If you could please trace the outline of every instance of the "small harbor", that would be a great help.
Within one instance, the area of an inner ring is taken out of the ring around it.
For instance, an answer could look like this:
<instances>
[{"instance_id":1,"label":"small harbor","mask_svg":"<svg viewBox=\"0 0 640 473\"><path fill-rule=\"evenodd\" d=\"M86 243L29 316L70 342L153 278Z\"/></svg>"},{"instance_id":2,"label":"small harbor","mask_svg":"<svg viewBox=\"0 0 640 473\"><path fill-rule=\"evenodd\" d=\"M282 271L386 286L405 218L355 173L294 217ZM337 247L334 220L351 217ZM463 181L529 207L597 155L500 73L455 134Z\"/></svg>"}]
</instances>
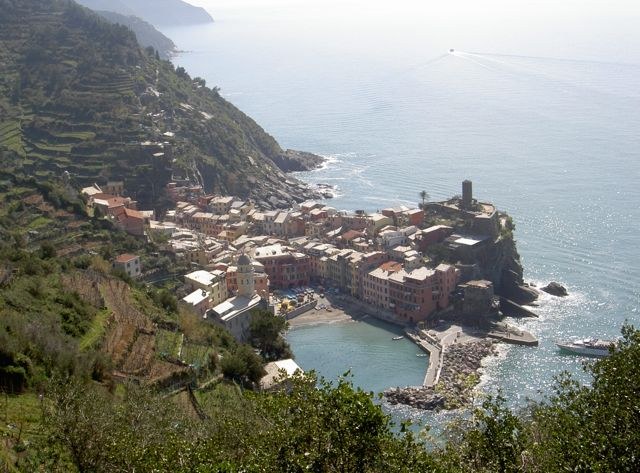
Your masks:
<instances>
[{"instance_id":1,"label":"small harbor","mask_svg":"<svg viewBox=\"0 0 640 473\"><path fill-rule=\"evenodd\" d=\"M335 379L349 370L357 387L383 394L390 405L402 404L425 410L434 410L455 408L468 403L478 379L483 358L496 354L496 344L500 342L528 346L537 346L538 341L530 332L502 322L487 323L483 327L463 325L444 321L432 328L403 328L378 319L363 305L346 297L328 299L323 297L318 302L316 308L289 320L290 328L287 338L297 355L297 360L305 370L315 369L319 375L329 379Z\"/></svg>"}]
</instances>

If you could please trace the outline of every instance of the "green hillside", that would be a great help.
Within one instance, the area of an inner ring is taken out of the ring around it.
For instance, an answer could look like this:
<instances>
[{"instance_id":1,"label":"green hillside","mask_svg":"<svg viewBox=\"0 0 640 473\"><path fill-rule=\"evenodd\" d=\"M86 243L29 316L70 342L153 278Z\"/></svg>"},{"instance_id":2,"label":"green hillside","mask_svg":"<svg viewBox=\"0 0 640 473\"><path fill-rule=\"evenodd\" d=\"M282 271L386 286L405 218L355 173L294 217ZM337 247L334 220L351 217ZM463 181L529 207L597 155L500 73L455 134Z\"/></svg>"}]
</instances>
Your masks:
<instances>
[{"instance_id":1,"label":"green hillside","mask_svg":"<svg viewBox=\"0 0 640 473\"><path fill-rule=\"evenodd\" d=\"M141 49L132 33L123 26L109 24L90 11L67 0L0 0L0 146L4 162L11 161L19 173L44 178L68 172L78 185L115 179L124 180L128 191L145 205L155 205L163 194L164 185L174 176L187 177L204 185L206 189L265 199L275 195L283 204L302 199L306 194L303 184L282 174L272 162L284 152L274 139L248 117L197 78L193 79L183 70L157 58L155 52ZM169 138L166 131L176 135Z\"/></svg>"},{"instance_id":2,"label":"green hillside","mask_svg":"<svg viewBox=\"0 0 640 473\"><path fill-rule=\"evenodd\" d=\"M159 54L162 59L170 59L171 55L177 50L176 46L171 39L162 34L149 23L135 16L129 15L125 15L109 11L97 11L95 12L108 21L126 26L133 31L140 45L144 47L153 47Z\"/></svg>"}]
</instances>

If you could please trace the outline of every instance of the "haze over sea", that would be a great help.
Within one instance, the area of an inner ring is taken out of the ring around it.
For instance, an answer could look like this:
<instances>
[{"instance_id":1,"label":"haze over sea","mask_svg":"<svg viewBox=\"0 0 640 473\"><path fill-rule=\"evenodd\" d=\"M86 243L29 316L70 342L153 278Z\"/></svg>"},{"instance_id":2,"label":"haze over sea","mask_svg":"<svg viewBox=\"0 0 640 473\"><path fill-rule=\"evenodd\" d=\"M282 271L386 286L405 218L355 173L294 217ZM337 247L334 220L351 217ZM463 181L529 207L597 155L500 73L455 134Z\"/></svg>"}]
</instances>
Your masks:
<instances>
[{"instance_id":1,"label":"haze over sea","mask_svg":"<svg viewBox=\"0 0 640 473\"><path fill-rule=\"evenodd\" d=\"M208 7L216 20L215 24L164 31L186 52L174 60L192 73L221 88L221 93L277 138L282 146L314 152L331 158L326 168L299 176L309 182L335 184L339 196L329 204L339 208L374 210L396 204L418 204L418 192L424 188L434 200L460 193L460 181L471 178L476 198L492 201L515 218L518 248L525 268L525 279L539 284L554 280L566 285L571 295L567 299L541 298L538 319L516 322L541 338L539 348L508 347L499 361L488 365L485 389L501 388L514 403L549 392L554 376L564 369L580 374L582 358L559 355L554 340L582 336L616 337L624 320L640 324L640 59L639 6L613 2L446 2L455 4L435 7L428 2L324 1L205 1L194 2ZM420 384L426 367L425 358L417 358L413 346L392 342L390 333L375 325L356 330L363 323L298 329L288 334L300 365L333 379L351 367L356 384L376 392L397 384Z\"/></svg>"}]
</instances>

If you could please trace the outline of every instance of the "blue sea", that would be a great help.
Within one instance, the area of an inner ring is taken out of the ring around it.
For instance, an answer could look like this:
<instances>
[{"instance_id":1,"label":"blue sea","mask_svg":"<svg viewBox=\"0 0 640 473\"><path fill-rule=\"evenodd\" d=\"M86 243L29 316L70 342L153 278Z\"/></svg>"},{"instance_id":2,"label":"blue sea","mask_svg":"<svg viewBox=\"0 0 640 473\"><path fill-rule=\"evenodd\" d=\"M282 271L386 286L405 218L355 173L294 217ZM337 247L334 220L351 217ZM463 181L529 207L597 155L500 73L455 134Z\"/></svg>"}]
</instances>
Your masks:
<instances>
[{"instance_id":1,"label":"blue sea","mask_svg":"<svg viewBox=\"0 0 640 473\"><path fill-rule=\"evenodd\" d=\"M308 182L334 184L338 196L330 203L337 208L374 210L396 204L417 204L422 189L438 200L460 193L462 179L472 179L476 198L491 201L514 217L518 247L525 269L525 279L540 285L553 280L566 285L571 295L563 300L543 295L536 310L540 318L514 321L540 338L539 348L508 347L486 367L482 390L501 390L515 406L550 393L554 377L564 369L581 376L583 358L558 354L554 340L585 336L616 337L624 320L640 325L640 35L636 27L640 11L632 5L630 12L614 3L595 2L539 3L515 7L512 2L488 1L488 10L468 1L436 7L417 2L308 1L246 2L213 2L214 24L165 30L184 52L173 61L220 88L223 95L258 122L285 147L314 152L329 157L325 168L298 176ZM390 386L421 384L427 362L410 347L390 340L394 333L383 325L362 323L293 329L288 336L300 365L333 379L350 369L357 385L377 393Z\"/></svg>"}]
</instances>

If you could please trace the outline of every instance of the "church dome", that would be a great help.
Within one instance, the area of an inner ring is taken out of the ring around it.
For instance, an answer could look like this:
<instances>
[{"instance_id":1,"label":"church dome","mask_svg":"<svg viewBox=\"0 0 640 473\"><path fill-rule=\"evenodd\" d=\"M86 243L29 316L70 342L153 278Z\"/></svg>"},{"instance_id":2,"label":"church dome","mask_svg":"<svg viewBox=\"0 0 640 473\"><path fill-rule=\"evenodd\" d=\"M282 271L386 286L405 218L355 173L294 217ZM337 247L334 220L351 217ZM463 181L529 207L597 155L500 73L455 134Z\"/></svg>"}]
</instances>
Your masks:
<instances>
[{"instance_id":1,"label":"church dome","mask_svg":"<svg viewBox=\"0 0 640 473\"><path fill-rule=\"evenodd\" d=\"M251 260L250 259L247 255L243 253L238 259L237 264L240 265L249 265L251 264Z\"/></svg>"}]
</instances>

